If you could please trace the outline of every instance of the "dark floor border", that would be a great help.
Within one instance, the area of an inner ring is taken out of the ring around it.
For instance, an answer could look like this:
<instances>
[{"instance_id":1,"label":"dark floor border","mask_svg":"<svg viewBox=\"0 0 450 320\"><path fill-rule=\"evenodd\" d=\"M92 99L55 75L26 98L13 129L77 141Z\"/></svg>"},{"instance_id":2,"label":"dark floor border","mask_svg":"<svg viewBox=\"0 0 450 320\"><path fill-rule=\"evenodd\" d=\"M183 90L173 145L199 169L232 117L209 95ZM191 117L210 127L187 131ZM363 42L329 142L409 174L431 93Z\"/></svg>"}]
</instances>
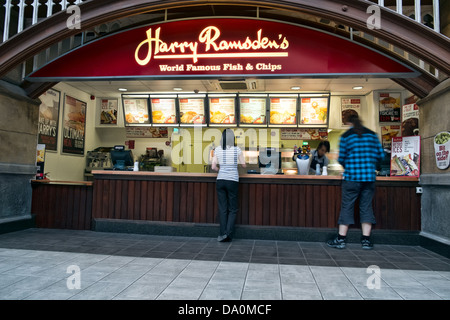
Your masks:
<instances>
[{"instance_id":1,"label":"dark floor border","mask_svg":"<svg viewBox=\"0 0 450 320\"><path fill-rule=\"evenodd\" d=\"M439 254L445 257L450 259L450 246L446 244L427 237L420 235L419 234L420 245L424 248Z\"/></svg>"},{"instance_id":2,"label":"dark floor border","mask_svg":"<svg viewBox=\"0 0 450 320\"><path fill-rule=\"evenodd\" d=\"M0 222L0 234L1 234L18 231L36 227L35 219L35 215L31 215L20 219L4 222Z\"/></svg>"},{"instance_id":3,"label":"dark floor border","mask_svg":"<svg viewBox=\"0 0 450 320\"><path fill-rule=\"evenodd\" d=\"M93 230L100 232L130 233L159 235L180 236L203 237L217 237L219 228L217 224L207 224L185 223L165 222L113 219L94 219L93 224ZM235 227L234 238L249 239L292 241L324 242L336 235L337 229L327 228L276 227L238 225ZM419 231L373 230L372 234L372 238L375 243L382 244L409 245L420 245L419 236ZM350 229L347 238L349 243L359 243L362 232L358 229Z\"/></svg>"}]
</instances>

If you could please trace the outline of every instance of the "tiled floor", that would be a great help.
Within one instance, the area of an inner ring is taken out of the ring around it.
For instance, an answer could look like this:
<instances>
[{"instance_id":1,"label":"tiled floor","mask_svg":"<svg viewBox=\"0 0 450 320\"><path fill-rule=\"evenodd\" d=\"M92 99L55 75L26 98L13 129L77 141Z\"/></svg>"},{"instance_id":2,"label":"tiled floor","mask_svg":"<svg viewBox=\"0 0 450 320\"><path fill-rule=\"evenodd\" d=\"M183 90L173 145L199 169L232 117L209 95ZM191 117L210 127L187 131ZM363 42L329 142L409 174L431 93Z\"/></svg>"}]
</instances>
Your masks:
<instances>
[{"instance_id":1,"label":"tiled floor","mask_svg":"<svg viewBox=\"0 0 450 320\"><path fill-rule=\"evenodd\" d=\"M300 299L450 299L450 260L420 247L408 246L376 245L374 251L363 251L358 244L349 244L346 250L331 249L322 243L234 239L232 243L217 243L216 239L105 233L85 231L38 229L30 229L22 231L0 235L0 299L195 299ZM82 288L69 289L78 280ZM81 272L72 274L74 266Z\"/></svg>"}]
</instances>

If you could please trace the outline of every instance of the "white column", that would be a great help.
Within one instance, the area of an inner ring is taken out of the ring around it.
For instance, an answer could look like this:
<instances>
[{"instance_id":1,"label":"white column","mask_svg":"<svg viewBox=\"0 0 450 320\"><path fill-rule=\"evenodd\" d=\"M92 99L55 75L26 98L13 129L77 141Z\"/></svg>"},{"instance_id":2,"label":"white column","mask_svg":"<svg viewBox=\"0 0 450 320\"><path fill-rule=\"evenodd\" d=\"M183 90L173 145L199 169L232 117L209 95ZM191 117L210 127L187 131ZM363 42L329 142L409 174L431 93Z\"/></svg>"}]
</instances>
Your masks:
<instances>
[{"instance_id":1,"label":"white column","mask_svg":"<svg viewBox=\"0 0 450 320\"><path fill-rule=\"evenodd\" d=\"M422 23L421 18L421 1L419 0L415 0L415 20L420 23Z\"/></svg>"},{"instance_id":2,"label":"white column","mask_svg":"<svg viewBox=\"0 0 450 320\"><path fill-rule=\"evenodd\" d=\"M5 7L5 14L4 25L3 42L7 41L9 38L9 30L10 18L11 4L11 0L6 0Z\"/></svg>"},{"instance_id":3,"label":"white column","mask_svg":"<svg viewBox=\"0 0 450 320\"><path fill-rule=\"evenodd\" d=\"M32 21L32 25L36 24L38 21L38 13L39 5L40 5L38 0L34 0L32 4L33 8L33 14Z\"/></svg>"},{"instance_id":4,"label":"white column","mask_svg":"<svg viewBox=\"0 0 450 320\"><path fill-rule=\"evenodd\" d=\"M396 0L396 12L400 14L403 14L402 9L403 3L402 5L402 0Z\"/></svg>"},{"instance_id":5,"label":"white column","mask_svg":"<svg viewBox=\"0 0 450 320\"><path fill-rule=\"evenodd\" d=\"M25 0L20 0L18 4L19 10L18 24L17 33L19 33L23 30L24 20L24 14Z\"/></svg>"},{"instance_id":6,"label":"white column","mask_svg":"<svg viewBox=\"0 0 450 320\"><path fill-rule=\"evenodd\" d=\"M439 0L433 0L433 11L434 25L434 29L436 32L440 32L440 13Z\"/></svg>"}]
</instances>

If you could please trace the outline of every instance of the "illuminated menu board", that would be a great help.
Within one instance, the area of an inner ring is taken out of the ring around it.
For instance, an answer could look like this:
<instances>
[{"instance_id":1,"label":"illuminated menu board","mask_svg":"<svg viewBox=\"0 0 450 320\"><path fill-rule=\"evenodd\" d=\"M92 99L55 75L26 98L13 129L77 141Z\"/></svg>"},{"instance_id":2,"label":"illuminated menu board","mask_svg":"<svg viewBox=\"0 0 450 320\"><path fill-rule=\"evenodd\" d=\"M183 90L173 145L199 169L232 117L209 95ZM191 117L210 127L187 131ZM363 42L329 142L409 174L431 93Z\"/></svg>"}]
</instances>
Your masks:
<instances>
[{"instance_id":1,"label":"illuminated menu board","mask_svg":"<svg viewBox=\"0 0 450 320\"><path fill-rule=\"evenodd\" d=\"M176 113L176 100L173 98L151 98L152 120L152 124L177 124Z\"/></svg>"},{"instance_id":2,"label":"illuminated menu board","mask_svg":"<svg viewBox=\"0 0 450 320\"><path fill-rule=\"evenodd\" d=\"M180 118L180 124L206 124L205 109L205 100L202 98L179 98Z\"/></svg>"},{"instance_id":3,"label":"illuminated menu board","mask_svg":"<svg viewBox=\"0 0 450 320\"><path fill-rule=\"evenodd\" d=\"M329 97L307 97L305 98L301 98L301 105L300 124L305 125L327 125L328 117L328 103Z\"/></svg>"},{"instance_id":4,"label":"illuminated menu board","mask_svg":"<svg viewBox=\"0 0 450 320\"><path fill-rule=\"evenodd\" d=\"M270 99L270 119L269 123L272 125L295 125L296 123L297 97L289 97L281 98L275 97Z\"/></svg>"},{"instance_id":5,"label":"illuminated menu board","mask_svg":"<svg viewBox=\"0 0 450 320\"><path fill-rule=\"evenodd\" d=\"M266 102L267 102L266 98L259 97L257 98L245 97L241 97L239 101L240 101L240 119L239 123L242 125L264 125L267 123L266 118Z\"/></svg>"},{"instance_id":6,"label":"illuminated menu board","mask_svg":"<svg viewBox=\"0 0 450 320\"><path fill-rule=\"evenodd\" d=\"M236 124L235 113L235 98L225 97L209 97L210 117L210 124Z\"/></svg>"},{"instance_id":7,"label":"illuminated menu board","mask_svg":"<svg viewBox=\"0 0 450 320\"><path fill-rule=\"evenodd\" d=\"M150 124L149 113L148 102L148 98L123 98L123 104L125 119L125 124L138 124L136 125Z\"/></svg>"}]
</instances>

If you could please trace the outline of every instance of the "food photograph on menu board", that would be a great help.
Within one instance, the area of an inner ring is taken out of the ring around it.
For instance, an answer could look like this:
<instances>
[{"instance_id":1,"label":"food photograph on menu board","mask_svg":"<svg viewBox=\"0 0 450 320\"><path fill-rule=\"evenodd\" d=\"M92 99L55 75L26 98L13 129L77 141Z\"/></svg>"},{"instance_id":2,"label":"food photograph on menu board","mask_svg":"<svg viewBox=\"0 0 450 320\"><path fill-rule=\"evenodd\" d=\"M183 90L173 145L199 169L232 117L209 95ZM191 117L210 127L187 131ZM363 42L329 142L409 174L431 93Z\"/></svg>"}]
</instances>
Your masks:
<instances>
[{"instance_id":1,"label":"food photograph on menu board","mask_svg":"<svg viewBox=\"0 0 450 320\"><path fill-rule=\"evenodd\" d=\"M222 97L218 98L214 97L215 98L209 98L210 116L210 124L236 124L235 113L235 98L226 97L226 98Z\"/></svg>"},{"instance_id":2,"label":"food photograph on menu board","mask_svg":"<svg viewBox=\"0 0 450 320\"><path fill-rule=\"evenodd\" d=\"M180 124L206 124L205 113L205 104L203 98L179 98L180 118Z\"/></svg>"},{"instance_id":3,"label":"food photograph on menu board","mask_svg":"<svg viewBox=\"0 0 450 320\"><path fill-rule=\"evenodd\" d=\"M296 123L297 98L292 97L286 98L274 98L270 98L270 125L295 125Z\"/></svg>"},{"instance_id":4,"label":"food photograph on menu board","mask_svg":"<svg viewBox=\"0 0 450 320\"><path fill-rule=\"evenodd\" d=\"M327 125L328 109L328 97L308 97L306 98L301 98L301 119L300 124L307 125Z\"/></svg>"},{"instance_id":5,"label":"food photograph on menu board","mask_svg":"<svg viewBox=\"0 0 450 320\"><path fill-rule=\"evenodd\" d=\"M258 98L242 97L239 99L240 105L240 124L247 125L261 125L266 124L266 102L267 102L266 98Z\"/></svg>"},{"instance_id":6,"label":"food photograph on menu board","mask_svg":"<svg viewBox=\"0 0 450 320\"><path fill-rule=\"evenodd\" d=\"M150 124L149 113L148 103L148 99L144 98L124 98L123 103L125 118L125 124L136 124L141 125L146 124Z\"/></svg>"},{"instance_id":7,"label":"food photograph on menu board","mask_svg":"<svg viewBox=\"0 0 450 320\"><path fill-rule=\"evenodd\" d=\"M100 124L103 125L117 125L118 105L118 100L116 99L101 99L101 105Z\"/></svg>"},{"instance_id":8,"label":"food photograph on menu board","mask_svg":"<svg viewBox=\"0 0 450 320\"><path fill-rule=\"evenodd\" d=\"M173 98L151 98L152 122L154 124L177 124L176 113L176 100Z\"/></svg>"}]
</instances>

